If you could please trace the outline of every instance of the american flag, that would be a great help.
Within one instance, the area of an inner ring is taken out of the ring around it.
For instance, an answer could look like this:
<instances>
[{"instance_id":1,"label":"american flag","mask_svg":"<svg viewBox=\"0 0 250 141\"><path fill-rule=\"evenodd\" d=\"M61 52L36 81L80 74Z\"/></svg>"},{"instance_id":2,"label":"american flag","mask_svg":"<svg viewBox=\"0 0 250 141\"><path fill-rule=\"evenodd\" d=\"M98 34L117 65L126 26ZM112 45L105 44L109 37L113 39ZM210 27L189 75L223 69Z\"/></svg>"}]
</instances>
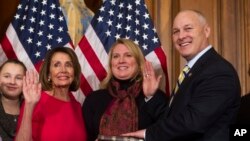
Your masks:
<instances>
[{"instance_id":1,"label":"american flag","mask_svg":"<svg viewBox=\"0 0 250 141\"><path fill-rule=\"evenodd\" d=\"M67 25L60 6L58 0L20 0L16 13L5 34L0 44L0 65L9 58L17 58L25 63L26 67L29 69L38 69L44 58L47 51L55 47L61 46L68 47L73 47L71 43L70 37L68 33ZM80 89L77 94L81 93Z\"/></svg>"},{"instance_id":2,"label":"american flag","mask_svg":"<svg viewBox=\"0 0 250 141\"><path fill-rule=\"evenodd\" d=\"M60 8L57 0L21 0L17 8L17 11L12 22L11 22L3 39L1 42L1 54L4 54L4 59L11 58L17 58L24 62L28 68L34 68L34 66L38 66L44 58L45 54L53 47L62 46L66 46L70 47L70 38L67 32L67 26L63 15Z\"/></svg>"},{"instance_id":3,"label":"american flag","mask_svg":"<svg viewBox=\"0 0 250 141\"><path fill-rule=\"evenodd\" d=\"M154 67L157 71L159 75L159 73L163 75L162 84L161 88L169 95L169 87L167 71L166 57L161 46L161 44L148 12L146 5L143 0L104 0L102 5L98 12L93 18L90 25L89 25L84 37L83 37L78 45L75 49L81 64L83 77L82 82L82 87L84 87L84 94L87 95L92 91L98 89L100 81L105 77L107 73L108 53L111 46L118 38L123 38L132 39L135 43L139 45L144 54L146 59L152 62Z\"/></svg>"}]
</instances>

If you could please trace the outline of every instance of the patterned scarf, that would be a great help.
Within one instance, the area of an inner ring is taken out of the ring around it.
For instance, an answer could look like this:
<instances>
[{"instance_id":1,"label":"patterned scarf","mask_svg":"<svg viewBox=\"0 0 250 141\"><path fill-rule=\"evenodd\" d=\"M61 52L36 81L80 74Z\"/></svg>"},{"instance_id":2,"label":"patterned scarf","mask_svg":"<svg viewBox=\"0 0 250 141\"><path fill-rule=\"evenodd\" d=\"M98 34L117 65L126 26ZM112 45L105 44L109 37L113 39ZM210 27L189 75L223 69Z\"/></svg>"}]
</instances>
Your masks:
<instances>
[{"instance_id":1,"label":"patterned scarf","mask_svg":"<svg viewBox=\"0 0 250 141\"><path fill-rule=\"evenodd\" d=\"M109 94L113 96L113 99L107 108L101 119L100 126L100 134L102 135L117 136L123 133L125 133L135 131L138 129L138 111L135 99L139 94L141 89L141 84L138 82L129 82L133 84L131 85L126 89L121 89L120 83L113 79L108 87Z\"/></svg>"}]
</instances>

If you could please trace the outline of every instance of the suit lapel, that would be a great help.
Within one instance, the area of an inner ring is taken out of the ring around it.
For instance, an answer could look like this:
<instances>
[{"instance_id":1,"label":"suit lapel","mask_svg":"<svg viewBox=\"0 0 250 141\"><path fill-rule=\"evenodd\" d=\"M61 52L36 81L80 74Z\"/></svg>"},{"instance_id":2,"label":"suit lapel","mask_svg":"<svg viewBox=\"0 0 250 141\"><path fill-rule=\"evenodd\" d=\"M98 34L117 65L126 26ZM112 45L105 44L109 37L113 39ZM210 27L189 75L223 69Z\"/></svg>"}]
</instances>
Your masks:
<instances>
[{"instance_id":1,"label":"suit lapel","mask_svg":"<svg viewBox=\"0 0 250 141\"><path fill-rule=\"evenodd\" d=\"M194 80L197 75L204 69L205 69L205 66L209 65L211 61L212 59L213 61L213 56L217 54L213 47L206 52L206 53L201 56L190 70L188 74L188 77L185 78L182 83L178 90L174 96L174 98L171 104L170 108L174 107L175 103L179 100L182 100L178 98L181 98L183 94L184 95L186 94L185 92L188 87L189 89L189 84L190 84L192 80ZM174 92L175 91L172 91L172 95Z\"/></svg>"}]
</instances>

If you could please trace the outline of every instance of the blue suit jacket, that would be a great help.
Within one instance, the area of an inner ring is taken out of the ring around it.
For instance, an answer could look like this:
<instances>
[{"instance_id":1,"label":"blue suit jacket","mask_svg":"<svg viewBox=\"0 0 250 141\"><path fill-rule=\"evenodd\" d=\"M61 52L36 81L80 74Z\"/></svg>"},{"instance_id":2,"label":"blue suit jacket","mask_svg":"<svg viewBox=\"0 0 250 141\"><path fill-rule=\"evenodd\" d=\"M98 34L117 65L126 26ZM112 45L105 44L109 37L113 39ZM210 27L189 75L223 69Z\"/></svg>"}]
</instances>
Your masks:
<instances>
[{"instance_id":1,"label":"blue suit jacket","mask_svg":"<svg viewBox=\"0 0 250 141\"><path fill-rule=\"evenodd\" d=\"M165 112L164 118L146 130L146 141L173 141L178 140L207 141L229 141L229 125L233 123L236 117L240 104L240 85L238 76L232 65L224 59L212 48L211 48L196 62L189 72L189 76L185 78L176 94L170 107Z\"/></svg>"}]
</instances>

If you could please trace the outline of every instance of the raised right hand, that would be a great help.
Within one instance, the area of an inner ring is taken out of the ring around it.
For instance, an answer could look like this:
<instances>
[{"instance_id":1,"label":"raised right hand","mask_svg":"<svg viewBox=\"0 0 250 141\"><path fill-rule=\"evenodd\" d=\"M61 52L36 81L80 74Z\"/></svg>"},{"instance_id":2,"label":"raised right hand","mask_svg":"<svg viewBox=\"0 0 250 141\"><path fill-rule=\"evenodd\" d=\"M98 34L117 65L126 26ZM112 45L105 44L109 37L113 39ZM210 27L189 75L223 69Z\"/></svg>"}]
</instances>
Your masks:
<instances>
[{"instance_id":1,"label":"raised right hand","mask_svg":"<svg viewBox=\"0 0 250 141\"><path fill-rule=\"evenodd\" d=\"M30 104L35 105L39 100L41 96L41 83L39 83L39 77L38 73L34 70L28 70L30 71L26 71L26 75L23 79L23 94L25 99L25 103L28 104Z\"/></svg>"}]
</instances>

